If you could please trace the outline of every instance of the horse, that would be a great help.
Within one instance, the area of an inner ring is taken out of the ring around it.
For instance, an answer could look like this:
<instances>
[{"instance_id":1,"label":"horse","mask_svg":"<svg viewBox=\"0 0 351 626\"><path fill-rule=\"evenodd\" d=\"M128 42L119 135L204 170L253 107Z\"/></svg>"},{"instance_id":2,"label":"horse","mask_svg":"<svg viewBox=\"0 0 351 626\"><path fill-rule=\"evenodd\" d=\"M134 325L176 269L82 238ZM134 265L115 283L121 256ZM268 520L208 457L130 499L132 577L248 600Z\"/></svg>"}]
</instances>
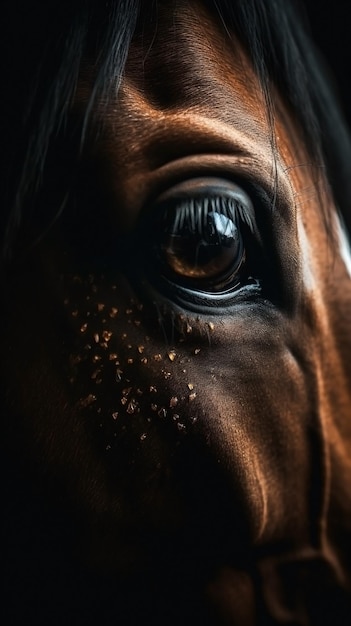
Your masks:
<instances>
[{"instance_id":1,"label":"horse","mask_svg":"<svg viewBox=\"0 0 351 626\"><path fill-rule=\"evenodd\" d=\"M351 613L351 260L347 238L351 230L350 139L329 74L309 35L304 10L291 0L155 0L149 3L139 0L78 0L74 3L13 3L4 10L4 36L8 59L2 108L3 180L1 302L2 624L14 626L115 626L179 626L348 625Z\"/></svg>"}]
</instances>

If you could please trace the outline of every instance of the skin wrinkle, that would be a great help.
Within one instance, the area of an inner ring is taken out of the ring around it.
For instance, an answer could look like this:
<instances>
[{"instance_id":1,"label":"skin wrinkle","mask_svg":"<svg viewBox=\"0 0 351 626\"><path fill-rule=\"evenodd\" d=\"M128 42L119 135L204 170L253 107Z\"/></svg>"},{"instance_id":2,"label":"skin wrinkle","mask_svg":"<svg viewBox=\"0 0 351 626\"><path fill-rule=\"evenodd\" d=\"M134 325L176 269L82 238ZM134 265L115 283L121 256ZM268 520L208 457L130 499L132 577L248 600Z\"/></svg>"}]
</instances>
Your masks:
<instances>
[{"instance_id":1,"label":"skin wrinkle","mask_svg":"<svg viewBox=\"0 0 351 626\"><path fill-rule=\"evenodd\" d=\"M162 113L155 111L145 99L135 96L134 90L130 91L128 82L126 89L122 88L123 96L120 97L118 122L112 122L112 133L107 132L107 139L103 138L94 152L94 158L103 163L105 189L110 190L112 210L117 198L126 206L133 221L143 205L159 191L158 178L163 186L169 186L172 181L167 181L167 168L176 170L180 157L184 158L189 153L185 166L190 174L190 166L204 171L206 155L210 150L212 154L209 168L229 169L233 161L233 175L242 173L250 179L262 181L263 186L270 191L272 184L271 154L267 150L267 130L263 125L262 132L259 136L255 120L248 131L251 118L246 112L241 116L237 115L230 126L220 117L213 120L213 111L200 115L183 111L175 113ZM277 175L280 195L286 198L285 203L289 204L290 186L289 179L277 162ZM119 142L112 139L127 131L131 124L136 132L129 133L130 142L127 155L119 153ZM124 215L129 228L132 224L131 219ZM185 136L187 140L186 144L179 139ZM172 159L173 163L164 162Z\"/></svg>"}]
</instances>

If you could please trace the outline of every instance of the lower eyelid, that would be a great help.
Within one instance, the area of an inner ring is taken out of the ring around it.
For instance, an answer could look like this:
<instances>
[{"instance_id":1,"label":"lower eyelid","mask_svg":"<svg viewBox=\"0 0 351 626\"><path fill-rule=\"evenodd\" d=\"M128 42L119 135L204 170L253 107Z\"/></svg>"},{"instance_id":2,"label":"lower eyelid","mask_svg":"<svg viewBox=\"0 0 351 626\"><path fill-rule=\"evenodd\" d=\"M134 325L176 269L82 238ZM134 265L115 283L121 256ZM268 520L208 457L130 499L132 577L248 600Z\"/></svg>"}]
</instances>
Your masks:
<instances>
[{"instance_id":1,"label":"lower eyelid","mask_svg":"<svg viewBox=\"0 0 351 626\"><path fill-rule=\"evenodd\" d=\"M212 295L199 292L193 292L189 289L177 288L171 287L171 293L166 289L156 287L147 280L143 280L142 288L144 296L156 306L157 310L166 310L170 315L179 313L184 314L189 313L198 316L216 316L225 317L232 314L238 307L250 305L251 306L267 302L263 297L260 281L252 278L252 282L239 288L235 293L225 295L211 294Z\"/></svg>"}]
</instances>

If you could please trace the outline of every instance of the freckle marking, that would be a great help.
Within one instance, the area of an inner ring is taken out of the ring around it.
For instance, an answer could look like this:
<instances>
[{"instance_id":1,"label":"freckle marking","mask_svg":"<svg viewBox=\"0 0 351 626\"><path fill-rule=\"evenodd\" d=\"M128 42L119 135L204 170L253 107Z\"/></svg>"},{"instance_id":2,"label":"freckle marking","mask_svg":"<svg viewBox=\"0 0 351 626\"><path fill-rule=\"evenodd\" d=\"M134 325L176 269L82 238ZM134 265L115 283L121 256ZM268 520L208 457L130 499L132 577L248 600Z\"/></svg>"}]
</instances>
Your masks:
<instances>
[{"instance_id":1,"label":"freckle marking","mask_svg":"<svg viewBox=\"0 0 351 626\"><path fill-rule=\"evenodd\" d=\"M191 402L195 399L197 395L196 392L192 392L194 393L189 394L188 398L189 400L189 402Z\"/></svg>"},{"instance_id":2,"label":"freckle marking","mask_svg":"<svg viewBox=\"0 0 351 626\"><path fill-rule=\"evenodd\" d=\"M94 335L93 335L95 343L98 344L100 340L99 334L98 333L94 333Z\"/></svg>"},{"instance_id":3,"label":"freckle marking","mask_svg":"<svg viewBox=\"0 0 351 626\"><path fill-rule=\"evenodd\" d=\"M87 397L83 398L80 399L79 404L82 408L85 408L89 406L96 401L97 397L93 394L89 394Z\"/></svg>"},{"instance_id":4,"label":"freckle marking","mask_svg":"<svg viewBox=\"0 0 351 626\"><path fill-rule=\"evenodd\" d=\"M159 354L155 354L153 357L153 359L157 362L163 361L162 360L162 358L161 354L157 353Z\"/></svg>"},{"instance_id":5,"label":"freckle marking","mask_svg":"<svg viewBox=\"0 0 351 626\"><path fill-rule=\"evenodd\" d=\"M187 386L190 391L192 391L194 389L194 385L192 383L188 383Z\"/></svg>"},{"instance_id":6,"label":"freckle marking","mask_svg":"<svg viewBox=\"0 0 351 626\"><path fill-rule=\"evenodd\" d=\"M85 323L80 327L80 332L83 333L85 333L87 329L88 325L89 324Z\"/></svg>"},{"instance_id":7,"label":"freckle marking","mask_svg":"<svg viewBox=\"0 0 351 626\"><path fill-rule=\"evenodd\" d=\"M116 374L116 382L120 382L122 379L123 374L123 370L122 370L118 368L117 367Z\"/></svg>"},{"instance_id":8,"label":"freckle marking","mask_svg":"<svg viewBox=\"0 0 351 626\"><path fill-rule=\"evenodd\" d=\"M106 305L102 303L98 303L97 306L97 310L100 312L104 310L105 306Z\"/></svg>"},{"instance_id":9,"label":"freckle marking","mask_svg":"<svg viewBox=\"0 0 351 626\"><path fill-rule=\"evenodd\" d=\"M105 341L105 342L109 342L112 336L112 331L106 330L105 329L102 333L102 336Z\"/></svg>"},{"instance_id":10,"label":"freckle marking","mask_svg":"<svg viewBox=\"0 0 351 626\"><path fill-rule=\"evenodd\" d=\"M171 362L173 362L175 359L177 355L175 351L174 350L170 350L168 353L168 357Z\"/></svg>"},{"instance_id":11,"label":"freckle marking","mask_svg":"<svg viewBox=\"0 0 351 626\"><path fill-rule=\"evenodd\" d=\"M139 412L140 410L138 402L133 398L129 401L129 402L126 410L128 414L134 414L135 412Z\"/></svg>"},{"instance_id":12,"label":"freckle marking","mask_svg":"<svg viewBox=\"0 0 351 626\"><path fill-rule=\"evenodd\" d=\"M109 314L110 318L114 319L118 314L118 308L116 307L112 307Z\"/></svg>"}]
</instances>

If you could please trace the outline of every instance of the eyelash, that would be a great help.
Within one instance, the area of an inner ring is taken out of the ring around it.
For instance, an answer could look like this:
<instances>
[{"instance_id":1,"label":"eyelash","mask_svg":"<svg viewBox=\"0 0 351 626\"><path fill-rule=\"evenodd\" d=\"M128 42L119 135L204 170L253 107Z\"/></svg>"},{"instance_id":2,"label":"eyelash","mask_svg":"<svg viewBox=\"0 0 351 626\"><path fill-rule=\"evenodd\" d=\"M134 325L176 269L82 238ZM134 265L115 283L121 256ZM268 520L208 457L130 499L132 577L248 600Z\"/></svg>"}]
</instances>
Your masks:
<instances>
[{"instance_id":1,"label":"eyelash","mask_svg":"<svg viewBox=\"0 0 351 626\"><path fill-rule=\"evenodd\" d=\"M255 217L249 209L233 199L222 196L206 197L196 199L190 198L185 200L180 204L176 206L176 219L174 221L174 227L182 227L184 223L191 224L194 232L196 227L200 227L197 232L201 233L201 229L205 224L208 214L216 212L220 213L235 222L239 220L247 225L252 233L257 232ZM172 213L172 209L167 212Z\"/></svg>"}]
</instances>

